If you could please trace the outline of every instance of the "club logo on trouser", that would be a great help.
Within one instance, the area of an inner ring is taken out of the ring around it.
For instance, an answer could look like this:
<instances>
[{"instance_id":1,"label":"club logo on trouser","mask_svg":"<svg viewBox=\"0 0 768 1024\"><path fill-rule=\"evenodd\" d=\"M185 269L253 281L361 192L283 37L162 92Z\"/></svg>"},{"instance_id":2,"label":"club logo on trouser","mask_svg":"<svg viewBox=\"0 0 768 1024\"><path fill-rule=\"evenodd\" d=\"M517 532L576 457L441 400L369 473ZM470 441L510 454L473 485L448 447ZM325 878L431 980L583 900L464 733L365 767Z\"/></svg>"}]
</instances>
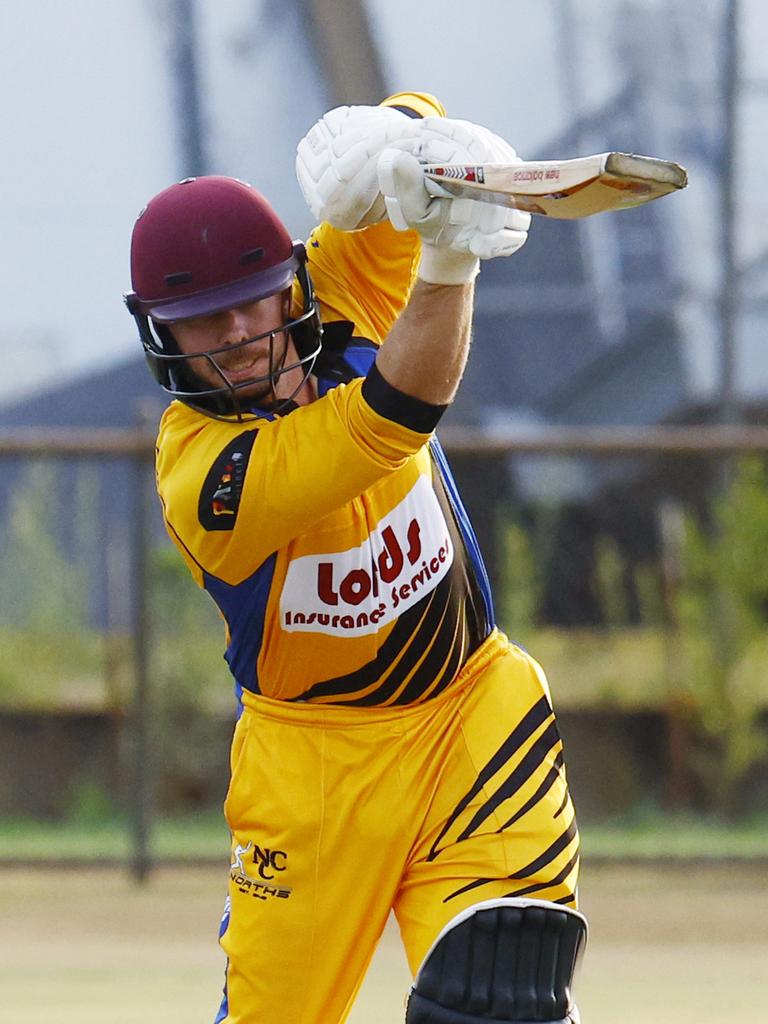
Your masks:
<instances>
[{"instance_id":1,"label":"club logo on trouser","mask_svg":"<svg viewBox=\"0 0 768 1024\"><path fill-rule=\"evenodd\" d=\"M230 868L230 877L240 892L249 894L261 900L266 900L270 898L287 899L293 891L292 887L278 886L269 883L275 878L275 872L286 871L288 854L284 851L254 845L251 839L246 845L238 843L233 850ZM248 854L252 855L247 858L257 871L259 878L252 877L245 865L244 860Z\"/></svg>"}]
</instances>

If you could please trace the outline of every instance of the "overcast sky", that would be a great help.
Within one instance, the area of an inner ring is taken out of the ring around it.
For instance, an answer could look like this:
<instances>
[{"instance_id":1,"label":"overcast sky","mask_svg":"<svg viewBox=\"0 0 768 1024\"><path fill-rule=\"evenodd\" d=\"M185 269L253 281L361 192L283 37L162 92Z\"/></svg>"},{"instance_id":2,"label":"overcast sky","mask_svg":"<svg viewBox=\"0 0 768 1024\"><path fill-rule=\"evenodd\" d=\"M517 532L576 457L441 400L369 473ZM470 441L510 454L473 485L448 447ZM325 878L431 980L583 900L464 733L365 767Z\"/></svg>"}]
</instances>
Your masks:
<instances>
[{"instance_id":1,"label":"overcast sky","mask_svg":"<svg viewBox=\"0 0 768 1024\"><path fill-rule=\"evenodd\" d=\"M138 345L120 296L128 287L128 241L135 216L148 197L181 175L168 58L169 27L166 0L4 0L0 6L0 115L4 149L0 168L0 257L3 294L0 336L9 369L0 383L0 397L128 355ZM486 0L477 8L423 0L368 0L387 76L393 88L425 88L440 95L453 115L480 121L507 137L524 156L536 154L564 128L569 116L558 15L559 0L541 0L535 5L514 0ZM292 174L295 142L325 108L324 94L291 4L253 0L200 0L205 116L217 170L250 179L271 197L296 235L311 226ZM610 49L615 13L627 0L573 0L583 102L594 105L611 92L621 75L620 58ZM751 76L767 75L767 7L757 0L742 4L749 27L744 43L745 65ZM744 100L744 115L751 135L765 137L765 94L753 93ZM765 210L756 160L744 172L753 175L755 195ZM670 0L644 0L644 9L658 9L660 22ZM754 215L749 228L754 234L765 220ZM248 42L258 27L259 45Z\"/></svg>"}]
</instances>

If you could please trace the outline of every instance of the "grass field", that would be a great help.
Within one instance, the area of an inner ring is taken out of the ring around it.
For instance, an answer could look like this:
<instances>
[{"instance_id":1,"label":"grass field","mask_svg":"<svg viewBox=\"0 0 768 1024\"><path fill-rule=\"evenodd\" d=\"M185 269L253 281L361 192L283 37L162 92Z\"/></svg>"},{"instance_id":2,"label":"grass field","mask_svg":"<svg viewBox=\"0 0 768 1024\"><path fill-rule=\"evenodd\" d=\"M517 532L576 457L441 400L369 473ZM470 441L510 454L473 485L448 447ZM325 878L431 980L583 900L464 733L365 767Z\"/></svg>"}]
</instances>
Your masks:
<instances>
[{"instance_id":1,"label":"grass field","mask_svg":"<svg viewBox=\"0 0 768 1024\"><path fill-rule=\"evenodd\" d=\"M582 852L586 861L621 860L664 860L709 858L763 862L768 858L768 817L765 813L735 822L709 820L699 815L670 815L650 808L641 809L622 820L602 823L590 822L582 828ZM96 812L74 820L52 822L30 818L0 817L0 866L26 864L44 866L48 864L126 862L132 858L132 825L125 819L102 817ZM206 812L157 818L152 824L151 855L159 861L217 862L229 855L229 837L221 810L213 808Z\"/></svg>"},{"instance_id":2,"label":"grass field","mask_svg":"<svg viewBox=\"0 0 768 1024\"><path fill-rule=\"evenodd\" d=\"M225 878L214 869L161 869L144 889L133 886L123 871L110 869L46 871L39 868L5 868L0 873L0 1024L148 1024L211 1024L223 975L223 960L215 943ZM582 905L591 922L590 947L576 988L585 1024L717 1024L762 1019L768 946L768 880L764 869L713 865L705 868L589 867L583 872ZM402 1004L409 979L394 926L387 930L349 1024L395 1024L403 1019Z\"/></svg>"}]
</instances>

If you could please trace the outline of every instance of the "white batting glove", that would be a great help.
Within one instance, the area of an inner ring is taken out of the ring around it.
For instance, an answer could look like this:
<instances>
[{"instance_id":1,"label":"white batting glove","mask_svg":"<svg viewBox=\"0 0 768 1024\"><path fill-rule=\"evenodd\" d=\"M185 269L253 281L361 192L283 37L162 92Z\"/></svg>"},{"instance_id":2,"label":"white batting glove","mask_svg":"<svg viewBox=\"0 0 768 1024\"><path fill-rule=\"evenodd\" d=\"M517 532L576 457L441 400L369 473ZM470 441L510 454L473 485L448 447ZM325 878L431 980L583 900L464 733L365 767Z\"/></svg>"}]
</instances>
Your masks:
<instances>
[{"instance_id":1,"label":"white batting glove","mask_svg":"<svg viewBox=\"0 0 768 1024\"><path fill-rule=\"evenodd\" d=\"M415 229L422 237L422 250L419 275L423 280L437 284L463 284L473 280L479 269L479 260L475 254L450 247L450 243L457 236L458 227L450 223L450 212L454 200L435 198L426 191L423 165L413 155L397 150L384 150L378 162L378 178L390 220L397 230Z\"/></svg>"},{"instance_id":2,"label":"white batting glove","mask_svg":"<svg viewBox=\"0 0 768 1024\"><path fill-rule=\"evenodd\" d=\"M297 177L308 206L318 220L326 220L341 230L356 230L385 219L388 213L378 185L377 163L380 153L386 148L396 148L412 153L424 162L440 163L453 162L517 162L515 151L502 139L483 127L464 121L439 117L413 118L391 107L373 106L343 106L332 110L321 118L299 144L296 163ZM516 217L507 214L506 227L512 230L527 230ZM426 187L437 197L446 194L437 183L429 182ZM451 216L461 218L460 207L456 207Z\"/></svg>"},{"instance_id":3,"label":"white batting glove","mask_svg":"<svg viewBox=\"0 0 768 1024\"><path fill-rule=\"evenodd\" d=\"M385 219L386 211L379 189L376 167L379 155L386 148L413 148L417 145L418 127L421 122L391 107L373 106L341 106L324 115L298 143L296 165L297 178L306 202L315 217L343 230L356 230Z\"/></svg>"},{"instance_id":4,"label":"white batting glove","mask_svg":"<svg viewBox=\"0 0 768 1024\"><path fill-rule=\"evenodd\" d=\"M443 212L446 222L455 225L464 225L464 230L457 231L451 240L447 231L437 244L448 244L460 248L467 247L482 259L514 254L525 242L531 221L530 215L521 211L473 200L453 197L437 183L428 180L424 185L430 194L449 199L452 204L448 212ZM486 128L464 120L432 117L423 120L421 130L421 143L415 154L422 163L454 163L467 164L500 163L512 164L521 162L515 150L503 139ZM472 223L477 226L480 236L470 240Z\"/></svg>"},{"instance_id":5,"label":"white batting glove","mask_svg":"<svg viewBox=\"0 0 768 1024\"><path fill-rule=\"evenodd\" d=\"M444 250L480 259L486 259L513 254L525 243L530 224L530 215L520 211L474 200L454 197L440 186L418 175L412 164L391 152L379 160L379 179L390 221L399 230L416 229L425 244L419 276L431 280L436 276L447 279L466 274L469 280L478 270L465 259L462 272L457 261ZM431 116L419 122L419 140L416 148L409 150L421 163L456 163L467 164L520 162L516 152L508 143L484 127L465 121ZM453 264L453 269L444 269L446 262Z\"/></svg>"},{"instance_id":6,"label":"white batting glove","mask_svg":"<svg viewBox=\"0 0 768 1024\"><path fill-rule=\"evenodd\" d=\"M526 242L530 215L502 207L469 199L435 196L430 193L421 162L409 154L395 150L386 150L380 158L378 166L379 180L390 220L397 230L415 229L422 238L422 254L419 275L422 279L433 283L456 284L471 281L479 270L479 260L513 254Z\"/></svg>"}]
</instances>

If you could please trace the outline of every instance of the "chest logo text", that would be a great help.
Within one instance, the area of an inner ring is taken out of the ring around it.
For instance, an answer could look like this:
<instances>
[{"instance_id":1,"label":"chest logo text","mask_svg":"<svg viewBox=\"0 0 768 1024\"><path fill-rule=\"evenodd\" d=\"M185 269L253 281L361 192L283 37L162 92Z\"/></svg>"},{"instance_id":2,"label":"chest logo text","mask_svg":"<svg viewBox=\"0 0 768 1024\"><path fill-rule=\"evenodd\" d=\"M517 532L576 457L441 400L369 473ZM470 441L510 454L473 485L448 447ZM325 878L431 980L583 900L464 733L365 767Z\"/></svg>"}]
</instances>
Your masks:
<instances>
[{"instance_id":1,"label":"chest logo text","mask_svg":"<svg viewBox=\"0 0 768 1024\"><path fill-rule=\"evenodd\" d=\"M449 572L454 552L444 517L430 484L421 477L409 494L372 529L365 543L357 547L330 554L302 556L292 561L288 570L280 601L281 627L287 631L311 631L334 635L357 636L375 632L430 593Z\"/></svg>"}]
</instances>

